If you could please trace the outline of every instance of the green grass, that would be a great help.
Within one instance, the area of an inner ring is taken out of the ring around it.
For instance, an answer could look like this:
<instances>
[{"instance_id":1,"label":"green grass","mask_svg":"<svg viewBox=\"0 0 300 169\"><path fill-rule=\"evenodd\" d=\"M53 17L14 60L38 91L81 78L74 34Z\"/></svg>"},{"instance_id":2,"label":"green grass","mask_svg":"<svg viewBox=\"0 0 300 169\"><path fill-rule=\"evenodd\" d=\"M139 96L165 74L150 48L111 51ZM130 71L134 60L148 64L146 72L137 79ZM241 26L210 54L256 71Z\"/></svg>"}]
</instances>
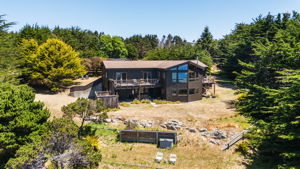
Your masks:
<instances>
[{"instance_id":1,"label":"green grass","mask_svg":"<svg viewBox=\"0 0 300 169\"><path fill-rule=\"evenodd\" d=\"M84 128L83 134L87 136L93 136L101 138L103 138L103 140L106 140L110 142L116 142L118 137L118 133L117 129L114 130L108 126L104 124L88 123L90 124L85 125L85 130ZM97 127L97 129L95 128L89 128L89 126L92 127Z\"/></svg>"}]
</instances>

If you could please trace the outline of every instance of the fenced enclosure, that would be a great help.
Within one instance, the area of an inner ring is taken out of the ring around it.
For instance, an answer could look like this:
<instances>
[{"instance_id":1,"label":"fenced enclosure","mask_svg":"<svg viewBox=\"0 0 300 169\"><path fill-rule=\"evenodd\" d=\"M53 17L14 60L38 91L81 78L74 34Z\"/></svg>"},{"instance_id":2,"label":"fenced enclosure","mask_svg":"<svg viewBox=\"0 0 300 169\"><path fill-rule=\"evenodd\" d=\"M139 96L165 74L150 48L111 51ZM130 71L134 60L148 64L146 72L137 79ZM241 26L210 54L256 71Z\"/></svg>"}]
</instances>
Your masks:
<instances>
[{"instance_id":1,"label":"fenced enclosure","mask_svg":"<svg viewBox=\"0 0 300 169\"><path fill-rule=\"evenodd\" d=\"M133 142L150 143L157 144L159 143L159 139L163 138L166 139L171 139L173 140L173 144L177 144L177 134L176 132L160 131L155 131L137 130L120 130L119 133L119 138L121 142Z\"/></svg>"},{"instance_id":2,"label":"fenced enclosure","mask_svg":"<svg viewBox=\"0 0 300 169\"><path fill-rule=\"evenodd\" d=\"M102 100L103 105L104 105L109 108L117 108L118 106L118 101L119 103L118 96L119 95L110 95L109 92L105 91L95 91L95 98L98 99Z\"/></svg>"}]
</instances>

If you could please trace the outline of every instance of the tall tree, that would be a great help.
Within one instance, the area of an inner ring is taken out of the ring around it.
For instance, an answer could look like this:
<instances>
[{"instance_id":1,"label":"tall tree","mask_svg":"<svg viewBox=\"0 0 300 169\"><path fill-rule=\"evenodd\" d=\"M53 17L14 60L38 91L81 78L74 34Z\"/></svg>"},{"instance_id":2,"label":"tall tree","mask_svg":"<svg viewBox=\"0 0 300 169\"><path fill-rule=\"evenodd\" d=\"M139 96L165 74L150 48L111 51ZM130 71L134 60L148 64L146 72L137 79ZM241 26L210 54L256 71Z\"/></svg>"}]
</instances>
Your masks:
<instances>
[{"instance_id":1,"label":"tall tree","mask_svg":"<svg viewBox=\"0 0 300 169\"><path fill-rule=\"evenodd\" d=\"M100 49L102 53L103 57L110 58L125 58L128 54L125 44L121 38L117 36L110 37L112 36L108 35L101 35L100 38L100 43L101 47Z\"/></svg>"},{"instance_id":2,"label":"tall tree","mask_svg":"<svg viewBox=\"0 0 300 169\"><path fill-rule=\"evenodd\" d=\"M85 74L86 72L84 68L81 64L81 61L78 53L73 50L72 47L59 40L55 39L48 39L46 42L39 46L32 40L23 40L20 46L21 51L21 55L24 59L22 66L22 71L24 80L28 81L32 85L40 85L46 87L55 92L59 90L68 85L72 84L73 79L77 78ZM31 50L36 48L36 51L26 50L29 46Z\"/></svg>"},{"instance_id":3,"label":"tall tree","mask_svg":"<svg viewBox=\"0 0 300 169\"><path fill-rule=\"evenodd\" d=\"M10 26L16 24L13 22L7 22L4 18L5 15L0 15L0 82L7 82L7 81L11 82L16 81L15 77L17 73L16 66L18 62L18 59L16 59L17 54L16 51L16 33L8 33L7 31Z\"/></svg>"},{"instance_id":4,"label":"tall tree","mask_svg":"<svg viewBox=\"0 0 300 169\"><path fill-rule=\"evenodd\" d=\"M19 147L23 145L33 137L40 134L44 130L46 122L50 114L44 107L43 103L34 101L35 96L33 92L29 87L24 85L18 86L6 83L0 83L0 167L1 169L8 159L14 156Z\"/></svg>"},{"instance_id":5,"label":"tall tree","mask_svg":"<svg viewBox=\"0 0 300 169\"><path fill-rule=\"evenodd\" d=\"M300 43L300 15L296 13L292 16L286 14L280 19L271 16L261 17L256 21L260 22L250 25L255 27L265 25L264 29L268 30L267 34L264 32L260 32L262 28L253 30L257 33L265 34L270 37L261 37L259 41L252 39L252 46L249 46L255 57L255 62L248 62L238 61L242 69L237 75L236 82L240 95L237 103L237 107L243 115L250 117L254 121L260 121L256 130L249 135L249 142L246 144L251 151L247 151L247 154L252 160L249 165L256 166L260 163L263 168L299 168L300 164L298 159L300 155L298 142L300 142L299 117L300 114L299 109L300 95L299 91ZM281 29L277 29L280 24ZM276 28L274 25L276 21Z\"/></svg>"}]
</instances>

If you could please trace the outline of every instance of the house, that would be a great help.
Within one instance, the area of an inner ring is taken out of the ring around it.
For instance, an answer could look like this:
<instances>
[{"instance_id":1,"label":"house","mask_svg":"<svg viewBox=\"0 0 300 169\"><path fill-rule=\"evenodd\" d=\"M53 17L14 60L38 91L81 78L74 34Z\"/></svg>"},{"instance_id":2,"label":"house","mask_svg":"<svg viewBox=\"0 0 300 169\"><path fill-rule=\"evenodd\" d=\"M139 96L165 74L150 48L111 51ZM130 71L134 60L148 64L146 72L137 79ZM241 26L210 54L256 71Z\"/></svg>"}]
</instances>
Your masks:
<instances>
[{"instance_id":1,"label":"house","mask_svg":"<svg viewBox=\"0 0 300 169\"><path fill-rule=\"evenodd\" d=\"M202 99L203 89L203 81L206 76L208 66L197 60L161 60L157 61L151 60L140 60L136 61L122 60L108 60L103 62L102 88L111 94L119 96L119 100L142 99L165 99L171 101L177 101L186 102L198 100Z\"/></svg>"}]
</instances>

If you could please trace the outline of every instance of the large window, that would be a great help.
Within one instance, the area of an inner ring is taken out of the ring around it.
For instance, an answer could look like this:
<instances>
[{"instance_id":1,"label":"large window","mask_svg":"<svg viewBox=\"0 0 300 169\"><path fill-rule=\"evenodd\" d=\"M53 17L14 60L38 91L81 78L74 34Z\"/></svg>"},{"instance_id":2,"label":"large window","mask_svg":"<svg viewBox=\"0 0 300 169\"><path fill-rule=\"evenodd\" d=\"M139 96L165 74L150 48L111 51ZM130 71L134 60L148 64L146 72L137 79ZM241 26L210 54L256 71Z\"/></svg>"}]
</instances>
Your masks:
<instances>
[{"instance_id":1,"label":"large window","mask_svg":"<svg viewBox=\"0 0 300 169\"><path fill-rule=\"evenodd\" d=\"M179 66L178 65L178 70L188 70L188 64L184 64Z\"/></svg>"},{"instance_id":2,"label":"large window","mask_svg":"<svg viewBox=\"0 0 300 169\"><path fill-rule=\"evenodd\" d=\"M172 83L176 83L177 81L177 74L178 73L174 72L172 74Z\"/></svg>"},{"instance_id":3,"label":"large window","mask_svg":"<svg viewBox=\"0 0 300 169\"><path fill-rule=\"evenodd\" d=\"M188 91L186 90L188 89L179 89L178 92L178 96L186 96Z\"/></svg>"},{"instance_id":4,"label":"large window","mask_svg":"<svg viewBox=\"0 0 300 169\"><path fill-rule=\"evenodd\" d=\"M181 83L187 83L188 73L186 72L178 72L178 82Z\"/></svg>"},{"instance_id":5,"label":"large window","mask_svg":"<svg viewBox=\"0 0 300 169\"><path fill-rule=\"evenodd\" d=\"M123 72L116 72L116 80L126 80L127 78L127 73Z\"/></svg>"},{"instance_id":6,"label":"large window","mask_svg":"<svg viewBox=\"0 0 300 169\"><path fill-rule=\"evenodd\" d=\"M177 67L173 67L168 70L177 70Z\"/></svg>"}]
</instances>

